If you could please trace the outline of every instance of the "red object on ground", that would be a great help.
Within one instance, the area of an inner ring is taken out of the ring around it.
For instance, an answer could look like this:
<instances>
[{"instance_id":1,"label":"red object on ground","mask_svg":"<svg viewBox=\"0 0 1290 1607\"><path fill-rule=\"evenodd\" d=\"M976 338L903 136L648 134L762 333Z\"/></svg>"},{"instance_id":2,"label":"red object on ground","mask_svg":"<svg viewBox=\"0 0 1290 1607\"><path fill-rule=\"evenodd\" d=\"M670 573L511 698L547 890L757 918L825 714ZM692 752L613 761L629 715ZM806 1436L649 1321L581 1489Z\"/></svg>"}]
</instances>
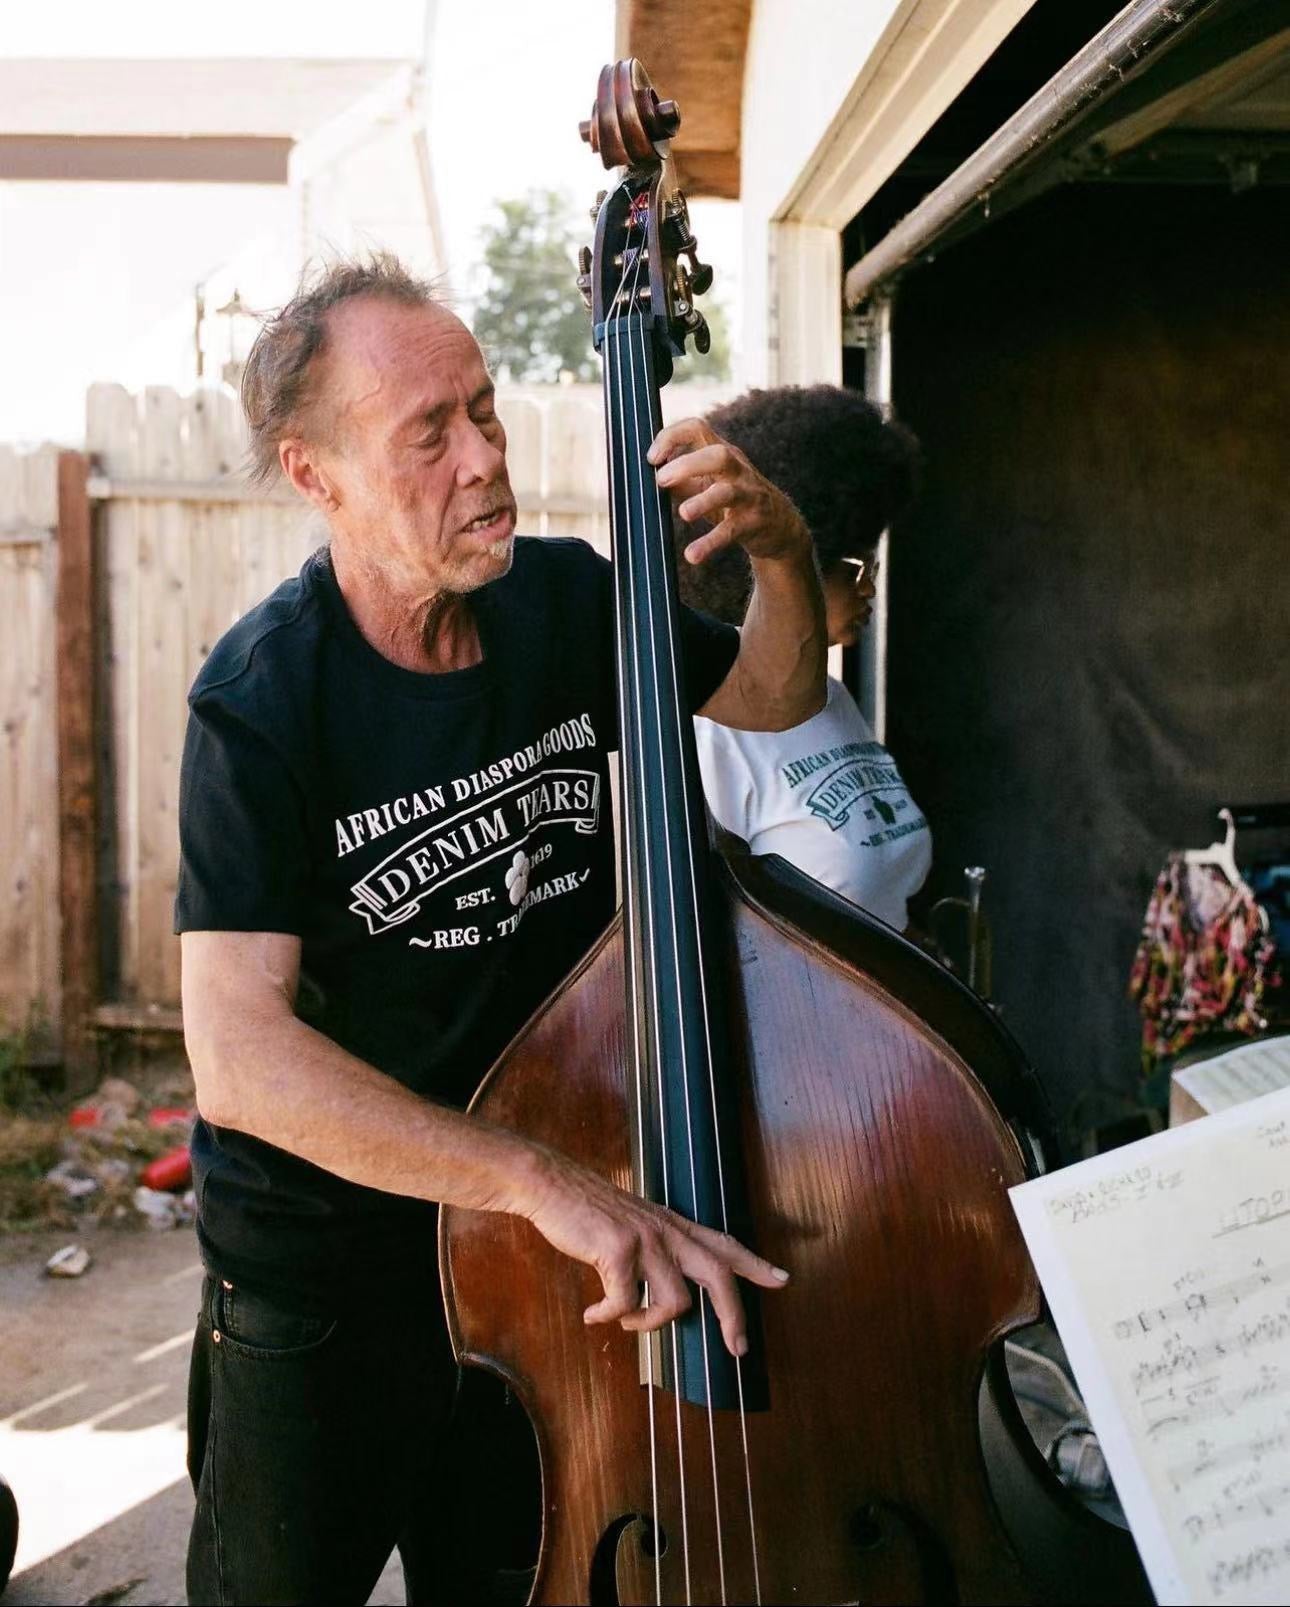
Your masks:
<instances>
[{"instance_id":1,"label":"red object on ground","mask_svg":"<svg viewBox=\"0 0 1290 1607\"><path fill-rule=\"evenodd\" d=\"M69 1126L75 1129L86 1129L99 1125L102 1114L100 1109L93 1105L85 1105L74 1108L71 1112L68 1119Z\"/></svg>"},{"instance_id":2,"label":"red object on ground","mask_svg":"<svg viewBox=\"0 0 1290 1607\"><path fill-rule=\"evenodd\" d=\"M187 1145L183 1145L159 1157L148 1164L140 1174L140 1181L144 1186L160 1191L172 1191L189 1187L192 1178L190 1151Z\"/></svg>"},{"instance_id":3,"label":"red object on ground","mask_svg":"<svg viewBox=\"0 0 1290 1607\"><path fill-rule=\"evenodd\" d=\"M193 1118L195 1113L191 1108L179 1107L161 1107L150 1110L147 1117L148 1126L161 1127L171 1125L188 1124Z\"/></svg>"}]
</instances>

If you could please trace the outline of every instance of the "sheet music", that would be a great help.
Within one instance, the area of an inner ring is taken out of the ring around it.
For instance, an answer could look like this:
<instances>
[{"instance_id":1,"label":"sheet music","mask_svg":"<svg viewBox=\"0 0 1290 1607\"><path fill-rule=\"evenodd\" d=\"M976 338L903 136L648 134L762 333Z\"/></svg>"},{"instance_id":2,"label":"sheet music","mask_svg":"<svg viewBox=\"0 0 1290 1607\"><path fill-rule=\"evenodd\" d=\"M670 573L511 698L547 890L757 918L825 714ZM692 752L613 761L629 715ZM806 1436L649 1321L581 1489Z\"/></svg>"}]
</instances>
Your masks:
<instances>
[{"instance_id":1,"label":"sheet music","mask_svg":"<svg viewBox=\"0 0 1290 1607\"><path fill-rule=\"evenodd\" d=\"M1162 1604L1290 1602L1290 1095L1287 1088L1011 1189L1011 1197L1157 1600Z\"/></svg>"},{"instance_id":2,"label":"sheet music","mask_svg":"<svg viewBox=\"0 0 1290 1607\"><path fill-rule=\"evenodd\" d=\"M1290 1087L1290 1036L1281 1036L1244 1045L1175 1071L1172 1078L1207 1112L1216 1113L1267 1093Z\"/></svg>"}]
</instances>

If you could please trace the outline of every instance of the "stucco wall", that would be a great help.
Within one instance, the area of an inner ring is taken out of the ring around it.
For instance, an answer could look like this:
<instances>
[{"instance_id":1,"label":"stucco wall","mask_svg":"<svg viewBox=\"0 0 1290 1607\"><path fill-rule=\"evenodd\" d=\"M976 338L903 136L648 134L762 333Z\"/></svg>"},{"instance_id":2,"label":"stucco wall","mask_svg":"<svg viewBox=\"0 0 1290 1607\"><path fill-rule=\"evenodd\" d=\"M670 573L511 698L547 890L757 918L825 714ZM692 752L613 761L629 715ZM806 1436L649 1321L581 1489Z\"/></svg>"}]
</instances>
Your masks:
<instances>
[{"instance_id":1,"label":"stucco wall","mask_svg":"<svg viewBox=\"0 0 1290 1607\"><path fill-rule=\"evenodd\" d=\"M742 140L742 198L748 212L770 216L785 199L843 104L887 26L899 10L910 11L909 0L755 0L745 70Z\"/></svg>"}]
</instances>

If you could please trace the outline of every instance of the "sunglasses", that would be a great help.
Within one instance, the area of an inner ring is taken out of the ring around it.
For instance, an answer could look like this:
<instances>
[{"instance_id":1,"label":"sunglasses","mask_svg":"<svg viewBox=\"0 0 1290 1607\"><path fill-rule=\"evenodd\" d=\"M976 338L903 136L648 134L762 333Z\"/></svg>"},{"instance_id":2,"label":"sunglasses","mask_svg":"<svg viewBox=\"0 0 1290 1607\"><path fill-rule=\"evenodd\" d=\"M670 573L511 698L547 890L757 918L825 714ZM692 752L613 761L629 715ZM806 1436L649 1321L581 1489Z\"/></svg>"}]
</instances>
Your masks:
<instances>
[{"instance_id":1,"label":"sunglasses","mask_svg":"<svg viewBox=\"0 0 1290 1607\"><path fill-rule=\"evenodd\" d=\"M857 588L867 580L875 584L880 570L880 560L875 557L867 559L845 558L840 561L850 569L854 571L853 578L853 583Z\"/></svg>"}]
</instances>

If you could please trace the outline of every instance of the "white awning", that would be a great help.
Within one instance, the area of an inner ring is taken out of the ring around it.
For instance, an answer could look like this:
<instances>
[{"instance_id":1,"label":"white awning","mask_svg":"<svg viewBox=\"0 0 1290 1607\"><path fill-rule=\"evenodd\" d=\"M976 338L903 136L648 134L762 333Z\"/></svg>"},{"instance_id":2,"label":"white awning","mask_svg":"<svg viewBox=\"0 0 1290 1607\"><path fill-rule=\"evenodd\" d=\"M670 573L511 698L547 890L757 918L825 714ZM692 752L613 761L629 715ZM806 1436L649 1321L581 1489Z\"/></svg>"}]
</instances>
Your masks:
<instances>
[{"instance_id":1,"label":"white awning","mask_svg":"<svg viewBox=\"0 0 1290 1607\"><path fill-rule=\"evenodd\" d=\"M288 158L294 147L340 119L347 120L370 103L374 112L413 92L415 64L398 60L315 60L258 58L143 60L0 59L0 179L286 183Z\"/></svg>"}]
</instances>

